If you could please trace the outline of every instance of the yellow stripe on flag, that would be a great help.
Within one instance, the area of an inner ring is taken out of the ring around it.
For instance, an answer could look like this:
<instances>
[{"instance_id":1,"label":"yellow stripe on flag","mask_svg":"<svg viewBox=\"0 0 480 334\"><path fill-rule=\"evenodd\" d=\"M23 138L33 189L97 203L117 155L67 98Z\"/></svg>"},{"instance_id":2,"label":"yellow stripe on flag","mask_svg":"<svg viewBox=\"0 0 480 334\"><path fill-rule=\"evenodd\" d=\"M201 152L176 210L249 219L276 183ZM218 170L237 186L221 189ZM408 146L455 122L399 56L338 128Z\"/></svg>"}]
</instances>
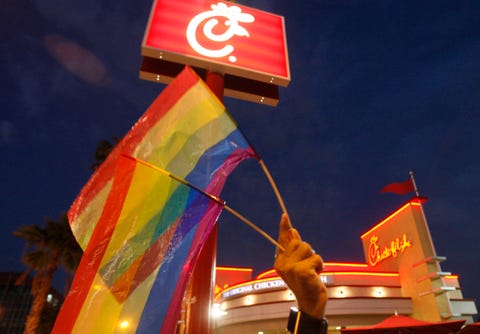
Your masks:
<instances>
[{"instance_id":1,"label":"yellow stripe on flag","mask_svg":"<svg viewBox=\"0 0 480 334\"><path fill-rule=\"evenodd\" d=\"M135 187L130 188L124 204L114 232L111 239L100 266L103 267L119 250L126 242L140 231L145 228L145 226L151 219L164 205L178 185L177 181L173 187L171 179L158 173L153 173L147 168L137 165L132 181ZM150 246L150 241L154 232L153 227L151 231L145 235L144 245L138 245L136 249L140 252ZM157 181L162 183L162 191L153 191L156 187ZM158 175L162 176L161 180L159 181ZM135 216L134 220L129 216Z\"/></svg>"}]
</instances>

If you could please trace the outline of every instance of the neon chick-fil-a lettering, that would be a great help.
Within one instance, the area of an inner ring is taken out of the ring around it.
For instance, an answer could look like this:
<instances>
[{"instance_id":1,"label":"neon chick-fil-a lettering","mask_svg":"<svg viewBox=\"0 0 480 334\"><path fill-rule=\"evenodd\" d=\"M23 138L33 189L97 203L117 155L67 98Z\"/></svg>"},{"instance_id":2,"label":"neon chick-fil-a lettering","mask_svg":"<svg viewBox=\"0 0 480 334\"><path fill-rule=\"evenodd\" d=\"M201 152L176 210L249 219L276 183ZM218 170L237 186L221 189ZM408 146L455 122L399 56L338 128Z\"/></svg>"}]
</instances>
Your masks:
<instances>
[{"instance_id":1,"label":"neon chick-fil-a lettering","mask_svg":"<svg viewBox=\"0 0 480 334\"><path fill-rule=\"evenodd\" d=\"M397 258L399 253L403 253L406 249L412 247L412 243L407 238L405 232L402 237L398 237L394 239L388 244L382 247L378 245L379 238L375 235L371 237L370 242L368 254L368 258L370 265L375 266L381 262L391 257Z\"/></svg>"}]
</instances>

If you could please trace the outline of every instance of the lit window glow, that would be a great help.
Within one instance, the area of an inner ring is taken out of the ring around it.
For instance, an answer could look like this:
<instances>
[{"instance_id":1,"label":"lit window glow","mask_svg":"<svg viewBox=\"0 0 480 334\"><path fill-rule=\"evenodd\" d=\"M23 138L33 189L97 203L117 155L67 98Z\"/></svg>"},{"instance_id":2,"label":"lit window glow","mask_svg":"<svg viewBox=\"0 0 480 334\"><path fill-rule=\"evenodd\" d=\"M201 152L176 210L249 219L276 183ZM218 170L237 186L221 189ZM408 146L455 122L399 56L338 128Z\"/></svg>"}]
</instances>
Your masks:
<instances>
[{"instance_id":1,"label":"lit window glow","mask_svg":"<svg viewBox=\"0 0 480 334\"><path fill-rule=\"evenodd\" d=\"M384 296L384 292L383 288L379 287L378 287L374 289L374 295L372 296L379 298L379 297L383 297Z\"/></svg>"},{"instance_id":2,"label":"lit window glow","mask_svg":"<svg viewBox=\"0 0 480 334\"><path fill-rule=\"evenodd\" d=\"M283 299L286 300L295 300L295 296L291 290L286 290L283 295Z\"/></svg>"},{"instance_id":3,"label":"lit window glow","mask_svg":"<svg viewBox=\"0 0 480 334\"><path fill-rule=\"evenodd\" d=\"M336 290L336 296L339 298L343 298L347 297L347 289L345 287L341 287Z\"/></svg>"},{"instance_id":4,"label":"lit window glow","mask_svg":"<svg viewBox=\"0 0 480 334\"><path fill-rule=\"evenodd\" d=\"M245 302L246 305L250 305L254 304L255 300L254 296L250 295L246 297Z\"/></svg>"}]
</instances>

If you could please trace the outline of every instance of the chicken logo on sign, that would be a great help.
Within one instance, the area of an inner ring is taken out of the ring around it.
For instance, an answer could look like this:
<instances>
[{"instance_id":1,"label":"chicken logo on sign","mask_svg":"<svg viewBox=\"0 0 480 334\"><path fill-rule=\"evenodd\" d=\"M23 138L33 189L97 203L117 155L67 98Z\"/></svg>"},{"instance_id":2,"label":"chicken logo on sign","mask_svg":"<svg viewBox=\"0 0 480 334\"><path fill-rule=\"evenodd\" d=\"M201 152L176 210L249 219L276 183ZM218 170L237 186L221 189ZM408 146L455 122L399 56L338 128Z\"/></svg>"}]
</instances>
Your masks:
<instances>
[{"instance_id":1,"label":"chicken logo on sign","mask_svg":"<svg viewBox=\"0 0 480 334\"><path fill-rule=\"evenodd\" d=\"M230 44L224 44L235 36L249 37L249 32L243 27L239 23L253 23L255 19L253 15L241 12L241 8L237 6L227 6L225 3L219 2L216 4L211 5L212 10L207 11L197 14L189 23L186 32L186 36L189 44L196 52L204 56L214 58L220 58L228 56L229 61L233 63L238 59L232 54L234 47ZM209 40L224 46L216 49L203 46L197 39L197 31L201 26L203 22L203 35ZM213 31L219 29L219 20L215 17L222 17L225 19L223 33L219 34Z\"/></svg>"}]
</instances>

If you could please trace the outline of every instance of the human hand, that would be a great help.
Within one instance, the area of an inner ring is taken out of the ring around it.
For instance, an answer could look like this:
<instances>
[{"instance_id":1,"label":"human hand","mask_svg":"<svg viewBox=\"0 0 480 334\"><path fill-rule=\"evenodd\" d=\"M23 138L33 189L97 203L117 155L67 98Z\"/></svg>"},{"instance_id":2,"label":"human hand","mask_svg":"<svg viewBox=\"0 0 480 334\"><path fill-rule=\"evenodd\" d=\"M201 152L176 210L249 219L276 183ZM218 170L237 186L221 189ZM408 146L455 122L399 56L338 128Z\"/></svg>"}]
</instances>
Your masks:
<instances>
[{"instance_id":1,"label":"human hand","mask_svg":"<svg viewBox=\"0 0 480 334\"><path fill-rule=\"evenodd\" d=\"M312 248L308 243L303 242L297 230L291 227L288 216L283 213L280 223L278 242L284 249L284 251L277 249L277 253L274 265L275 270L285 282L293 293L295 294L300 311L318 319L324 318L327 298L327 291L325 285L320 279L319 274L323 268L323 260Z\"/></svg>"}]
</instances>

